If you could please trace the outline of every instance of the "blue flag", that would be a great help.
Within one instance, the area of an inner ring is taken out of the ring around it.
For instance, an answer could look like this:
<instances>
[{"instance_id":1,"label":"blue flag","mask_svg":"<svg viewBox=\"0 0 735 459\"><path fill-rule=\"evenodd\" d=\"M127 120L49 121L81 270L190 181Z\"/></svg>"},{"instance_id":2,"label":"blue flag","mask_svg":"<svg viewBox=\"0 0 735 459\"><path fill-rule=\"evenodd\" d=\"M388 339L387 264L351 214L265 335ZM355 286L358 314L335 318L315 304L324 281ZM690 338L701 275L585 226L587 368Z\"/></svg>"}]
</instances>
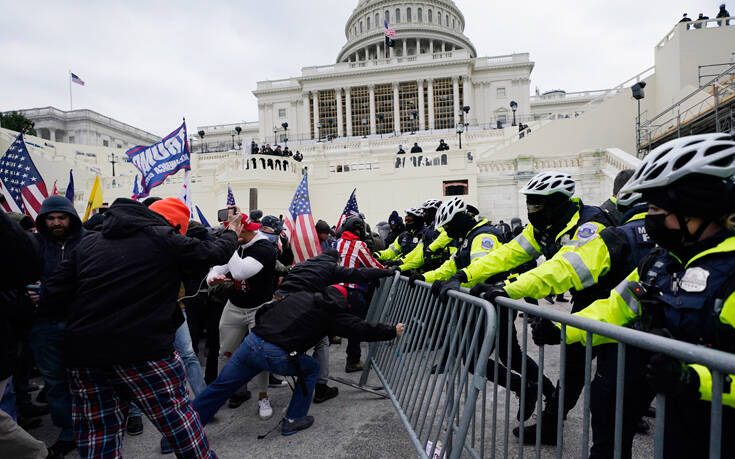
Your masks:
<instances>
[{"instance_id":1,"label":"blue flag","mask_svg":"<svg viewBox=\"0 0 735 459\"><path fill-rule=\"evenodd\" d=\"M70 168L69 178L69 182L65 191L65 196L69 201L74 202L74 183L72 171Z\"/></svg>"},{"instance_id":2,"label":"blue flag","mask_svg":"<svg viewBox=\"0 0 735 459\"><path fill-rule=\"evenodd\" d=\"M138 200L139 191L138 182L138 177L136 174L134 181L134 186L131 198L137 200Z\"/></svg>"},{"instance_id":3,"label":"blue flag","mask_svg":"<svg viewBox=\"0 0 735 459\"><path fill-rule=\"evenodd\" d=\"M205 218L202 213L198 206L195 206L200 221L204 226L209 227L210 227L210 225Z\"/></svg>"},{"instance_id":4,"label":"blue flag","mask_svg":"<svg viewBox=\"0 0 735 459\"><path fill-rule=\"evenodd\" d=\"M151 189L163 183L168 176L174 174L182 169L190 170L190 153L187 138L186 124L182 122L182 125L159 142L150 146L137 146L130 149L126 153L133 164L141 173L141 189L138 198L147 196Z\"/></svg>"}]
</instances>

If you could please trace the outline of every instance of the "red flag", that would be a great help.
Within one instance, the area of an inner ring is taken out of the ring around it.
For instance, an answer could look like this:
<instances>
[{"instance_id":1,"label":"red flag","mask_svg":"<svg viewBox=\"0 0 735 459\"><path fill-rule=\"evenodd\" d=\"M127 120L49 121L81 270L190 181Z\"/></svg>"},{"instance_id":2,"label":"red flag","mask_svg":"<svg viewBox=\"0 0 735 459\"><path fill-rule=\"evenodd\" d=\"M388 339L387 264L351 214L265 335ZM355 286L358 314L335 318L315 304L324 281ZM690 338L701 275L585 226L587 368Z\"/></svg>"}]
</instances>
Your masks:
<instances>
[{"instance_id":1,"label":"red flag","mask_svg":"<svg viewBox=\"0 0 735 459\"><path fill-rule=\"evenodd\" d=\"M53 187L52 195L59 195L57 186L57 182L55 179Z\"/></svg>"}]
</instances>

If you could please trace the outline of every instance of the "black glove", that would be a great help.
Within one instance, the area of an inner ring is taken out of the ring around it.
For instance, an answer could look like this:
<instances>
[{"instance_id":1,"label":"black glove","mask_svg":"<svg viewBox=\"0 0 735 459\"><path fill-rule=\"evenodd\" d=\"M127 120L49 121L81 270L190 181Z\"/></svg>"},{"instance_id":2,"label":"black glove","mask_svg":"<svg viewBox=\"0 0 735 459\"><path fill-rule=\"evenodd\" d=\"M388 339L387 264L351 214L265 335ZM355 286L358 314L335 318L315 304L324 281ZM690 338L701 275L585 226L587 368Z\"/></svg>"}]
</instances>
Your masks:
<instances>
[{"instance_id":1,"label":"black glove","mask_svg":"<svg viewBox=\"0 0 735 459\"><path fill-rule=\"evenodd\" d=\"M446 302L448 299L448 292L451 290L459 290L461 283L468 281L463 271L461 271L445 281L436 281L432 284L431 291L432 295L439 298L441 302Z\"/></svg>"},{"instance_id":2,"label":"black glove","mask_svg":"<svg viewBox=\"0 0 735 459\"><path fill-rule=\"evenodd\" d=\"M409 285L410 289L415 287L415 282L418 281L425 281L425 277L421 274L417 273L414 273L410 275L409 280Z\"/></svg>"},{"instance_id":3,"label":"black glove","mask_svg":"<svg viewBox=\"0 0 735 459\"><path fill-rule=\"evenodd\" d=\"M538 346L547 345L556 345L561 344L560 329L554 325L554 323L547 319L539 319L531 322L532 332L532 339Z\"/></svg>"},{"instance_id":4,"label":"black glove","mask_svg":"<svg viewBox=\"0 0 735 459\"><path fill-rule=\"evenodd\" d=\"M508 297L508 295L504 288L504 283L501 282L492 284L480 283L474 286L470 290L470 294L479 298L483 298L492 303L494 303L497 297Z\"/></svg>"},{"instance_id":5,"label":"black glove","mask_svg":"<svg viewBox=\"0 0 735 459\"><path fill-rule=\"evenodd\" d=\"M695 370L687 366L680 361L672 357L657 353L651 357L646 367L646 378L649 385L656 393L661 393L667 396L682 397L694 400L699 399L699 377Z\"/></svg>"},{"instance_id":6,"label":"black glove","mask_svg":"<svg viewBox=\"0 0 735 459\"><path fill-rule=\"evenodd\" d=\"M381 262L383 265L383 266L387 267L391 267L400 265L402 263L398 260L387 260L389 261Z\"/></svg>"}]
</instances>

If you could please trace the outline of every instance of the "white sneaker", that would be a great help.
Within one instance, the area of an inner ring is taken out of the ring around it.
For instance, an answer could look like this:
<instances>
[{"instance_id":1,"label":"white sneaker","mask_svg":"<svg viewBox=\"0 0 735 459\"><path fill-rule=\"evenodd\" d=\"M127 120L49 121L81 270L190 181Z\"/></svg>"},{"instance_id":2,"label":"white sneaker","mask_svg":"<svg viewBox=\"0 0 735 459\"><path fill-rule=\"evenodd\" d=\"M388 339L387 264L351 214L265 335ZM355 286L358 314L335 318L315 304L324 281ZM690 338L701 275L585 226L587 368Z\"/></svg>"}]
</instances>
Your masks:
<instances>
[{"instance_id":1,"label":"white sneaker","mask_svg":"<svg viewBox=\"0 0 735 459\"><path fill-rule=\"evenodd\" d=\"M260 418L263 420L267 420L273 416L273 410L270 403L269 399L267 398L260 399L258 403L259 405L258 413Z\"/></svg>"}]
</instances>

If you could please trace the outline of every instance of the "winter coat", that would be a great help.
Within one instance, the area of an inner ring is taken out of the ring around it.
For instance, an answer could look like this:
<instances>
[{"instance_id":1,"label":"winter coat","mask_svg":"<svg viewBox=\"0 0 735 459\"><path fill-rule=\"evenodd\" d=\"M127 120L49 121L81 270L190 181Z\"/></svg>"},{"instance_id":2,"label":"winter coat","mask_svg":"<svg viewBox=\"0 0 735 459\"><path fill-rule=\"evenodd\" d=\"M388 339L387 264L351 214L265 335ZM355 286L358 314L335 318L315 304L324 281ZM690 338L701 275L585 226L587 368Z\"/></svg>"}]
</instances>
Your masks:
<instances>
[{"instance_id":1,"label":"winter coat","mask_svg":"<svg viewBox=\"0 0 735 459\"><path fill-rule=\"evenodd\" d=\"M183 279L197 271L204 265L209 266L226 262L237 248L237 236L230 230L214 241L204 241L183 236L162 216L133 200L121 198L114 202L105 215L102 231L86 236L46 282L45 294L41 298L41 305L66 312L65 349L66 364L70 367L101 367L162 359L172 354L175 332L183 322L183 315L177 301L180 286Z\"/></svg>"},{"instance_id":2,"label":"winter coat","mask_svg":"<svg viewBox=\"0 0 735 459\"><path fill-rule=\"evenodd\" d=\"M287 352L305 352L325 336L341 336L360 341L376 341L389 340L396 337L396 331L394 326L383 324L375 324L364 321L349 311L346 298L334 288L328 288L321 292L303 291L289 294L285 298L267 303L258 311L253 332L265 341L277 345Z\"/></svg>"}]
</instances>

